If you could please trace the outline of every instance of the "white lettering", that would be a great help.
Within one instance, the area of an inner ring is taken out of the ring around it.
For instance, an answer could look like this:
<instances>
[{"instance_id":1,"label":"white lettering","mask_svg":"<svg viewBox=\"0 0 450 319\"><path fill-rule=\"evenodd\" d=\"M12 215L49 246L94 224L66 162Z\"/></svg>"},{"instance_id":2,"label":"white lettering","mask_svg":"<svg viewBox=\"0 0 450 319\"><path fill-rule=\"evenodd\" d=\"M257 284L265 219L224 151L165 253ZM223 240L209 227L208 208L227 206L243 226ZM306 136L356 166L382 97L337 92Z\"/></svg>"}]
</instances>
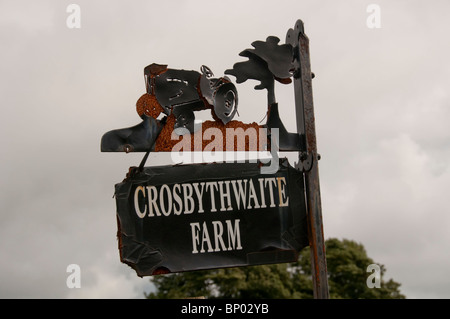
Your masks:
<instances>
[{"instance_id":1,"label":"white lettering","mask_svg":"<svg viewBox=\"0 0 450 319\"><path fill-rule=\"evenodd\" d=\"M246 137L248 136L249 145L247 150L256 150L257 148L258 134L255 128L250 127L245 130L241 127L236 128L226 128L226 151L246 151ZM235 147L235 137L237 137L237 147Z\"/></svg>"},{"instance_id":2,"label":"white lettering","mask_svg":"<svg viewBox=\"0 0 450 319\"><path fill-rule=\"evenodd\" d=\"M369 272L374 272L370 275L369 275L366 281L366 284L368 288L380 288L381 286L381 269L379 265L375 264L371 264L367 267L366 271Z\"/></svg>"},{"instance_id":3,"label":"white lettering","mask_svg":"<svg viewBox=\"0 0 450 319\"><path fill-rule=\"evenodd\" d=\"M66 22L66 24L68 28L72 29L77 28L77 29L81 28L81 9L79 5L77 4L71 4L67 6L66 11L68 13L72 13L67 17Z\"/></svg>"},{"instance_id":4,"label":"white lettering","mask_svg":"<svg viewBox=\"0 0 450 319\"><path fill-rule=\"evenodd\" d=\"M239 211L240 207L240 203L242 202L244 209L245 207L246 194L247 184L247 180L233 180L231 181L233 188L234 193L236 200L237 208ZM236 183L238 182L239 184L239 188L237 191L236 187ZM244 187L242 186L242 182L244 182Z\"/></svg>"},{"instance_id":5,"label":"white lettering","mask_svg":"<svg viewBox=\"0 0 450 319\"><path fill-rule=\"evenodd\" d=\"M227 249L225 244L223 240L223 226L221 222L219 221L213 221L212 223L214 227L214 231L215 247L214 251L217 252L223 250L221 251L226 251ZM219 244L220 242L220 246L219 248Z\"/></svg>"},{"instance_id":6,"label":"white lettering","mask_svg":"<svg viewBox=\"0 0 450 319\"><path fill-rule=\"evenodd\" d=\"M277 128L273 128L270 130L271 134L271 147L270 151L271 157L270 162L271 162L269 166L263 165L260 169L261 174L273 174L277 172L279 168L279 158L278 154L279 146L278 147L279 141L279 129Z\"/></svg>"},{"instance_id":7,"label":"white lettering","mask_svg":"<svg viewBox=\"0 0 450 319\"><path fill-rule=\"evenodd\" d=\"M289 199L286 195L286 201L283 201L283 198L285 198L285 188L286 182L285 177L277 177L278 184L279 200L279 207L284 207L288 206L289 200ZM283 180L283 184L281 183Z\"/></svg>"},{"instance_id":8,"label":"white lettering","mask_svg":"<svg viewBox=\"0 0 450 319\"><path fill-rule=\"evenodd\" d=\"M194 223L190 223L192 238L193 254L209 252L214 252L236 250L241 250L242 248L240 230L240 219L236 219L233 226L232 220L225 220L225 224L227 228L227 242L224 241L224 225L222 221L212 221L214 240L214 247L213 247L206 222L203 222L201 226L198 222Z\"/></svg>"},{"instance_id":9,"label":"white lettering","mask_svg":"<svg viewBox=\"0 0 450 319\"><path fill-rule=\"evenodd\" d=\"M182 212L183 207L182 204L182 200L176 190L179 192L181 191L181 187L179 184L175 184L173 188L173 196L175 201L178 205L178 210L175 206L175 202L174 205L174 214L176 215L180 215Z\"/></svg>"},{"instance_id":10,"label":"white lettering","mask_svg":"<svg viewBox=\"0 0 450 319\"><path fill-rule=\"evenodd\" d=\"M168 185L168 184L157 185L137 186L132 194L131 203L134 204L134 211L139 218L164 216L167 217L171 215L179 216L185 214L212 212L219 212L259 209L270 207L285 207L289 206L289 201L288 182L286 177L282 177L253 178L231 180L188 183Z\"/></svg>"},{"instance_id":11,"label":"white lettering","mask_svg":"<svg viewBox=\"0 0 450 319\"><path fill-rule=\"evenodd\" d=\"M184 214L190 214L194 211L195 207L194 199L192 198L193 192L193 190L192 185L188 184L182 184L183 191L184 197ZM190 202L191 206L189 208L189 204Z\"/></svg>"},{"instance_id":12,"label":"white lettering","mask_svg":"<svg viewBox=\"0 0 450 319\"><path fill-rule=\"evenodd\" d=\"M205 241L208 247L208 252L212 252L213 250L210 239L208 231L208 229L206 226L206 222L203 222L202 231L202 239L200 253L204 253L205 252L204 247L204 245Z\"/></svg>"},{"instance_id":13,"label":"white lettering","mask_svg":"<svg viewBox=\"0 0 450 319\"><path fill-rule=\"evenodd\" d=\"M214 152L223 151L223 139L222 132L219 128L209 127L211 128L207 128L204 132L203 137L206 140L211 140L213 135L215 137L214 138L211 142L206 145L203 151L205 152L209 152L216 151Z\"/></svg>"},{"instance_id":14,"label":"white lettering","mask_svg":"<svg viewBox=\"0 0 450 319\"><path fill-rule=\"evenodd\" d=\"M265 208L267 207L265 203L265 199L264 186L264 178L259 178L258 181L259 181L260 193L261 204L260 208Z\"/></svg>"},{"instance_id":15,"label":"white lettering","mask_svg":"<svg viewBox=\"0 0 450 319\"><path fill-rule=\"evenodd\" d=\"M145 199L145 190L143 186L138 186L135 191L134 197L134 201L135 211L138 217L140 218L144 218L146 214L147 208L145 205L144 212L142 212L140 211L139 200L139 192L142 192Z\"/></svg>"},{"instance_id":16,"label":"white lettering","mask_svg":"<svg viewBox=\"0 0 450 319\"><path fill-rule=\"evenodd\" d=\"M260 208L258 201L258 199L256 195L256 193L253 182L250 178L249 187L249 196L248 205L247 209L252 209L251 203L251 199L253 199L254 203L254 208Z\"/></svg>"},{"instance_id":17,"label":"white lettering","mask_svg":"<svg viewBox=\"0 0 450 319\"><path fill-rule=\"evenodd\" d=\"M198 305L200 306L195 305L191 305L189 302L187 306L182 306L181 311L182 314L209 314L210 317L213 316L215 310L215 306L206 306Z\"/></svg>"},{"instance_id":18,"label":"white lettering","mask_svg":"<svg viewBox=\"0 0 450 319\"><path fill-rule=\"evenodd\" d=\"M377 28L381 28L381 9L379 5L377 4L371 4L367 6L366 11L367 13L371 13L367 18L366 23L367 27L371 29Z\"/></svg>"},{"instance_id":19,"label":"white lettering","mask_svg":"<svg viewBox=\"0 0 450 319\"><path fill-rule=\"evenodd\" d=\"M214 187L215 187L217 191L218 187L217 182L207 182L206 184L206 188L210 187L211 203L211 212L216 212L217 210L215 204L215 195L213 186Z\"/></svg>"},{"instance_id":20,"label":"white lettering","mask_svg":"<svg viewBox=\"0 0 450 319\"><path fill-rule=\"evenodd\" d=\"M193 248L192 253L194 254L198 253L197 246L199 243L199 234L200 226L198 222L194 223L190 223L192 236L192 244Z\"/></svg>"},{"instance_id":21,"label":"white lettering","mask_svg":"<svg viewBox=\"0 0 450 319\"><path fill-rule=\"evenodd\" d=\"M271 202L270 207L275 207L275 203L274 200L272 184L273 184L275 187L277 183L275 178L266 178L265 184L267 185L269 182L269 190L270 200Z\"/></svg>"},{"instance_id":22,"label":"white lettering","mask_svg":"<svg viewBox=\"0 0 450 319\"><path fill-rule=\"evenodd\" d=\"M199 183L193 183L193 186L198 199L199 207L198 213L202 213L204 212L203 207L203 200L202 202L204 188L205 182L200 183L201 186L201 190L198 189L198 187Z\"/></svg>"},{"instance_id":23,"label":"white lettering","mask_svg":"<svg viewBox=\"0 0 450 319\"><path fill-rule=\"evenodd\" d=\"M66 271L72 273L67 277L66 282L67 287L71 289L74 288L81 288L81 269L79 265L75 264L71 264L67 266Z\"/></svg>"},{"instance_id":24,"label":"white lettering","mask_svg":"<svg viewBox=\"0 0 450 319\"><path fill-rule=\"evenodd\" d=\"M230 220L225 221L227 225L228 231L228 243L229 245L228 250L241 250L242 248L241 244L240 231L239 223L240 221L241 220L237 219L235 221L235 227L233 232L233 227Z\"/></svg>"},{"instance_id":25,"label":"white lettering","mask_svg":"<svg viewBox=\"0 0 450 319\"><path fill-rule=\"evenodd\" d=\"M230 211L232 210L231 201L231 196L230 189L229 184L230 186L230 181L220 181L218 182L220 195L221 205L220 211L226 211L226 210ZM223 186L224 182L226 187L226 192L224 191ZM225 197L227 200L227 208L225 205L225 200L224 202Z\"/></svg>"},{"instance_id":26,"label":"white lettering","mask_svg":"<svg viewBox=\"0 0 450 319\"><path fill-rule=\"evenodd\" d=\"M148 217L152 217L154 216L153 209L155 209L155 212L157 216L161 216L161 214L157 205L157 190L155 186L147 186L148 199L149 213Z\"/></svg>"},{"instance_id":27,"label":"white lettering","mask_svg":"<svg viewBox=\"0 0 450 319\"><path fill-rule=\"evenodd\" d=\"M164 216L168 216L171 214L172 208L172 196L171 192L169 188L165 183L161 188L159 198L160 196L160 202L161 210ZM168 201L167 207L167 211L166 209L164 197L164 190L166 190L167 198L167 203Z\"/></svg>"}]
</instances>

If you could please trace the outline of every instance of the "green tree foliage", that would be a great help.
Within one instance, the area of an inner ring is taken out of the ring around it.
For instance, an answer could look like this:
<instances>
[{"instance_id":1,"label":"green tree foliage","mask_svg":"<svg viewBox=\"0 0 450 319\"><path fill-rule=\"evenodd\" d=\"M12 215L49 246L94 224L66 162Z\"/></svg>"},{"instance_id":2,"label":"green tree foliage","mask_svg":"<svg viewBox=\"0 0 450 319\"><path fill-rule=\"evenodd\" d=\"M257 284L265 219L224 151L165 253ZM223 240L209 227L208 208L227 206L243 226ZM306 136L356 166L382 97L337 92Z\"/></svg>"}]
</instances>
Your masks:
<instances>
[{"instance_id":1,"label":"green tree foliage","mask_svg":"<svg viewBox=\"0 0 450 319\"><path fill-rule=\"evenodd\" d=\"M165 275L155 276L151 278L157 290L147 295L146 298L186 298L202 296L208 298L252 298L256 299L267 298L279 299L298 298L304 299L313 297L313 290L309 247L301 252L297 263L266 265L197 271ZM381 299L406 298L399 291L400 284L391 279L387 281L383 279L386 268L380 264L380 288L368 288L366 279L372 274L366 270L370 264L376 263L368 257L363 245L347 239L340 240L333 238L326 241L327 268L329 277L329 283L330 297L350 299L360 298L371 299Z\"/></svg>"}]
</instances>

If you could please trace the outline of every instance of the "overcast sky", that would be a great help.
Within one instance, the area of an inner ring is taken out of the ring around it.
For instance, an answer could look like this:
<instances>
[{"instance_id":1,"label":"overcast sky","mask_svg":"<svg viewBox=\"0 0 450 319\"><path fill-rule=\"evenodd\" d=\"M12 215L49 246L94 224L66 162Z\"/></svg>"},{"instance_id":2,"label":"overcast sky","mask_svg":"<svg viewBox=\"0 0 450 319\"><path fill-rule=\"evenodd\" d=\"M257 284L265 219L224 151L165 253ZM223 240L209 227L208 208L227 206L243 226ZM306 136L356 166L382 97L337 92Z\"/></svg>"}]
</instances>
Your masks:
<instances>
[{"instance_id":1,"label":"overcast sky","mask_svg":"<svg viewBox=\"0 0 450 319\"><path fill-rule=\"evenodd\" d=\"M196 71L205 63L218 76L242 59L238 54L256 40L265 40L270 34L284 41L287 30L293 27L297 19L302 19L309 38L312 70L316 75L313 84L318 150L322 157L319 165L325 237L347 238L362 243L370 257L387 268L386 278L402 283L401 292L410 298L450 298L450 212L449 205L450 177L450 113L449 90L450 86L449 1L301 1L211 1L75 1L81 8L81 28L69 29L66 24L69 1L4 1L0 2L0 96L1 102L0 127L3 143L0 158L0 298L140 298L152 288L148 278L138 278L132 269L120 262L117 248L114 185L122 180L129 167L139 164L143 154L100 153L100 138L107 131L140 123L134 104L145 91L143 68L153 62ZM246 122L261 121L267 111L265 91L253 91L254 82L238 84L240 120ZM282 119L290 131L295 129L292 86L279 84L275 89ZM69 264L79 264L81 271L81 288L69 289L66 284ZM381 8L381 28L369 28L367 8L372 2ZM146 165L161 165L171 160L167 154L152 154Z\"/></svg>"}]
</instances>

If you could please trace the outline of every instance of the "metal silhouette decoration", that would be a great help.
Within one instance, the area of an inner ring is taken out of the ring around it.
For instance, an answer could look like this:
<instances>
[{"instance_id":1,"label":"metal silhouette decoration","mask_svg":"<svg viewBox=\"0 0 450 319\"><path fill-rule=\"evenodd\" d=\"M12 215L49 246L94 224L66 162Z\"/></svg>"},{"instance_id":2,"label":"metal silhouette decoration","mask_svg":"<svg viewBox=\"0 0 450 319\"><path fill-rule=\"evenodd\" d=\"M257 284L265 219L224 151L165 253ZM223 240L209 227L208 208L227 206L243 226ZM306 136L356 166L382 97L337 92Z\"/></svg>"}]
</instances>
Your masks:
<instances>
[{"instance_id":1,"label":"metal silhouette decoration","mask_svg":"<svg viewBox=\"0 0 450 319\"><path fill-rule=\"evenodd\" d=\"M214 78L211 70L206 66L201 66L201 73L193 71L170 69L165 65L160 65L154 63L144 68L147 95L153 98L153 103L160 107L166 116L173 115L175 116L175 129L186 129L177 131L181 134L194 133L195 111L211 109L214 118L225 124L232 120L237 111L238 99L238 94L235 86L228 77ZM146 108L140 115L143 121L139 124L130 128L113 130L105 134L102 139L101 148L102 152L147 152L152 150L154 143L166 121L165 117L160 121Z\"/></svg>"},{"instance_id":2,"label":"metal silhouette decoration","mask_svg":"<svg viewBox=\"0 0 450 319\"><path fill-rule=\"evenodd\" d=\"M267 96L269 109L268 110L266 126L269 130L269 135L271 127L279 129L279 149L283 151L301 151L300 138L297 133L288 133L279 116L275 95L275 80L283 84L288 84L292 82L291 77L293 77L295 70L293 62L293 57L294 51L292 45L288 44L279 45L280 39L274 36L268 36L265 42L261 41L256 41L252 43L253 49L248 49L241 52L240 55L248 58L248 61L244 62L236 63L231 70L226 70L225 73L236 77L238 84L250 79L261 81L259 85L255 86L256 90L267 89Z\"/></svg>"},{"instance_id":3,"label":"metal silhouette decoration","mask_svg":"<svg viewBox=\"0 0 450 319\"><path fill-rule=\"evenodd\" d=\"M236 113L238 100L237 91L233 83L226 77L216 78L212 78L214 75L208 67L203 65L201 68L201 73L194 71L168 69L166 65L151 64L144 69L147 93L155 96L158 102L162 107L166 115L174 114L176 119L175 128L187 128L191 134L194 130L194 111L211 108L214 115L221 120L222 123L226 124L233 118Z\"/></svg>"},{"instance_id":4,"label":"metal silhouette decoration","mask_svg":"<svg viewBox=\"0 0 450 319\"><path fill-rule=\"evenodd\" d=\"M235 64L223 73L235 77L237 84L250 80L260 81L255 90L267 90L267 118L264 127L268 138L278 134L276 150L298 152L298 161L293 168L286 159L280 160L277 172L261 173L262 163L220 163L143 167L166 127L184 135L195 135L195 111L210 109L216 125L223 127L231 123L238 112L238 91L228 76L216 78L208 67L202 65L199 71L169 69L167 65L153 63L144 68L146 93L137 101L136 108L142 122L132 127L112 130L104 134L101 140L101 152L146 152L140 167L131 167L124 181L115 185L120 260L132 267L139 276L204 269L296 261L300 250L309 245L311 249L314 294L315 298L329 298L318 173L318 159L311 85L312 77L309 58L309 40L304 33L303 22L299 19L294 28L287 31L286 43L280 44L280 38L270 36L264 41L256 41L251 44L253 48L242 51L239 55L248 59ZM275 93L275 82L294 85L297 132L288 132L280 118Z\"/></svg>"},{"instance_id":5,"label":"metal silhouette decoration","mask_svg":"<svg viewBox=\"0 0 450 319\"><path fill-rule=\"evenodd\" d=\"M171 69L164 65L154 63L144 68L144 73L147 93L166 116L173 114L176 118L174 127L181 134L194 132L195 111L211 109L213 118L226 125L237 114L238 99L238 93L235 86L228 77L213 78L213 72L206 66L201 66L201 72ZM291 44L279 44L280 39L270 35L265 41L257 41L252 43L253 49L246 49L239 54L248 58L248 61L236 63L232 68L224 72L235 77L238 84L251 79L260 81L259 85L255 86L256 90L267 89L268 107L266 127L270 136L270 128L279 128L279 151L302 151L301 139L297 133L288 133L279 116L275 95L275 81L284 84L290 84L295 72L293 61L294 50ZM152 151L156 140L166 122L166 118L159 120L149 112L141 112L142 123L130 128L113 130L105 134L102 139L101 148L102 152L147 152Z\"/></svg>"}]
</instances>

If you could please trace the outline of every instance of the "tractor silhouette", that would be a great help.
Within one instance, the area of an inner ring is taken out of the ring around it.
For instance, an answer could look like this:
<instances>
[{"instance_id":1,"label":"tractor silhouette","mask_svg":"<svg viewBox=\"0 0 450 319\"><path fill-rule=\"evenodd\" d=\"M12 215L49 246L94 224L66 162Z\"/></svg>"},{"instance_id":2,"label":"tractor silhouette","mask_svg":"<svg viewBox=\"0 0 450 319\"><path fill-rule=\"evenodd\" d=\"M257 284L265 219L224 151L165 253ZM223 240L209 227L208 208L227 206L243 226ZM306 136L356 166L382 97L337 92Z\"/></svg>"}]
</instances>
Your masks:
<instances>
[{"instance_id":1,"label":"tractor silhouette","mask_svg":"<svg viewBox=\"0 0 450 319\"><path fill-rule=\"evenodd\" d=\"M166 68L168 66L153 63L144 68L144 74L147 94L156 99L164 114L168 116L173 115L175 119L174 130L181 135L194 132L195 111L211 109L213 118L225 124L232 120L237 111L238 99L237 89L228 77L213 78L213 72L206 66L201 66L201 72ZM101 152L146 152L152 150L154 143L166 121L167 116L160 120L142 112L140 115L143 121L136 126L109 131L102 136L101 147Z\"/></svg>"},{"instance_id":2,"label":"tractor silhouette","mask_svg":"<svg viewBox=\"0 0 450 319\"><path fill-rule=\"evenodd\" d=\"M182 128L186 128L191 134L194 130L194 122L195 118L194 111L212 109L213 117L219 120L225 124L232 120L237 111L238 95L235 87L228 77L212 78L214 76L211 70L206 66L201 66L201 72L173 69L168 69L166 65L151 64L144 69L147 93L155 96L158 102L163 109L166 115L174 115L176 120L175 125L175 129Z\"/></svg>"}]
</instances>

